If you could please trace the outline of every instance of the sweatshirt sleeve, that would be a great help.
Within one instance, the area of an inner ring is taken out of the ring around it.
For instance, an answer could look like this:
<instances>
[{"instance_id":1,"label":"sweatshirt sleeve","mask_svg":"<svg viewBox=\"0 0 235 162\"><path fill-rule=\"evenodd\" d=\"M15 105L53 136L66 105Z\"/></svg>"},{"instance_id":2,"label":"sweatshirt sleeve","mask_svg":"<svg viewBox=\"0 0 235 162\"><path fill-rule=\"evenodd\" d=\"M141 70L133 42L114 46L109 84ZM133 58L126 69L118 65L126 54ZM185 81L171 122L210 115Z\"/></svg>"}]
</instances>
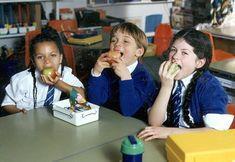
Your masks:
<instances>
[{"instance_id":1,"label":"sweatshirt sleeve","mask_svg":"<svg viewBox=\"0 0 235 162\"><path fill-rule=\"evenodd\" d=\"M202 115L205 115L211 113L221 114L225 114L226 112L226 107L228 103L228 97L223 88L217 79L213 78L212 77L209 81L205 82L201 88L201 91L204 93L201 93L200 97L201 103Z\"/></svg>"},{"instance_id":2,"label":"sweatshirt sleeve","mask_svg":"<svg viewBox=\"0 0 235 162\"><path fill-rule=\"evenodd\" d=\"M108 79L103 75L96 77L91 75L88 81L87 89L87 93L89 102L91 102L98 105L102 105L103 104L107 101L108 97Z\"/></svg>"},{"instance_id":3,"label":"sweatshirt sleeve","mask_svg":"<svg viewBox=\"0 0 235 162\"><path fill-rule=\"evenodd\" d=\"M148 107L152 106L153 101L154 99L154 95L156 91L156 87L154 82L150 76L145 73L141 73L136 76L133 76L133 79L130 80L120 81L120 107L121 111L124 116L132 116L145 104L147 104Z\"/></svg>"}]
</instances>

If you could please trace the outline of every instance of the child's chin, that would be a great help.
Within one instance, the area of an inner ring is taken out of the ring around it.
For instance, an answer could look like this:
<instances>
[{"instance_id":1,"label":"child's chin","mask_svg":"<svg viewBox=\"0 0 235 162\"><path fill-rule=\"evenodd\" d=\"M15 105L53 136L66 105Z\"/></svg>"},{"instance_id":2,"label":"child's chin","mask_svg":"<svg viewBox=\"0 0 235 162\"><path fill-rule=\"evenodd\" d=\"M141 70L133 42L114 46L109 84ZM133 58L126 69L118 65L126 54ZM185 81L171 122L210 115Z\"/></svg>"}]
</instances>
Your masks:
<instances>
[{"instance_id":1,"label":"child's chin","mask_svg":"<svg viewBox=\"0 0 235 162\"><path fill-rule=\"evenodd\" d=\"M177 80L181 80L182 78L183 77L179 74L177 74L174 79Z\"/></svg>"}]
</instances>

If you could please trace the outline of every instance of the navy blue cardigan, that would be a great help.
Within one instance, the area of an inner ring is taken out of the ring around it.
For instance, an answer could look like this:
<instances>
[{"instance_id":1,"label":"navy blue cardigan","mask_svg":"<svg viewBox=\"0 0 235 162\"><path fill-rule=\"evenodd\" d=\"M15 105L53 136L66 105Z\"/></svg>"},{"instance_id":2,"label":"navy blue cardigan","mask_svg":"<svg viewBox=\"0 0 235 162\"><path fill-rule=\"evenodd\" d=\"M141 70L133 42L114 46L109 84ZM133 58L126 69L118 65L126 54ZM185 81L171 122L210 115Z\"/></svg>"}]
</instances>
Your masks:
<instances>
[{"instance_id":1,"label":"navy blue cardigan","mask_svg":"<svg viewBox=\"0 0 235 162\"><path fill-rule=\"evenodd\" d=\"M101 105L119 112L125 116L134 116L138 110L144 107L146 108L151 107L155 99L156 95L156 86L154 81L151 76L147 71L142 64L138 63L134 71L131 73L132 79L128 80L121 81L119 77L114 73L112 69L104 69L101 76L97 77L90 76L87 89L89 101L96 104Z\"/></svg>"},{"instance_id":2,"label":"navy blue cardigan","mask_svg":"<svg viewBox=\"0 0 235 162\"><path fill-rule=\"evenodd\" d=\"M203 121L202 116L208 114L208 113L225 114L226 112L226 107L228 103L228 97L224 89L221 85L219 81L208 71L206 71L197 81L194 94L193 93L190 108L191 114L193 118L195 123L203 123Z\"/></svg>"},{"instance_id":3,"label":"navy blue cardigan","mask_svg":"<svg viewBox=\"0 0 235 162\"><path fill-rule=\"evenodd\" d=\"M209 71L205 71L198 79L196 82L196 85L194 93L192 95L190 106L190 114L197 125L199 125L203 126L204 124L203 119L203 115L205 115L209 113L221 114L225 114L226 112L226 107L228 103L228 97L220 83Z\"/></svg>"}]
</instances>

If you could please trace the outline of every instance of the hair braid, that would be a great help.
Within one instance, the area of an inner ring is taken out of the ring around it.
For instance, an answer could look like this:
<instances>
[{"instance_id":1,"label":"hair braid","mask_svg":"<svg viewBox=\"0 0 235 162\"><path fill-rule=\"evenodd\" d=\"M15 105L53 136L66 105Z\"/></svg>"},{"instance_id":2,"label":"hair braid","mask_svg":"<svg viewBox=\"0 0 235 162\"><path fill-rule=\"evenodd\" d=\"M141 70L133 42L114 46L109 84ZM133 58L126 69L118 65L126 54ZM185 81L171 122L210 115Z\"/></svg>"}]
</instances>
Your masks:
<instances>
[{"instance_id":1,"label":"hair braid","mask_svg":"<svg viewBox=\"0 0 235 162\"><path fill-rule=\"evenodd\" d=\"M173 107L171 102L172 98L172 96L171 94L169 101L168 100L167 114L167 120L162 124L165 126L169 127L173 126ZM175 81L173 86L174 88L175 85ZM173 89L172 90L173 92Z\"/></svg>"},{"instance_id":2,"label":"hair braid","mask_svg":"<svg viewBox=\"0 0 235 162\"><path fill-rule=\"evenodd\" d=\"M190 120L189 114L190 106L192 95L194 92L196 84L197 79L203 74L203 72L202 70L198 70L193 76L193 77L186 91L183 102L182 108L184 121L188 124L190 128L202 127L200 126L202 125L197 125ZM171 102L172 96L171 97L169 100L169 103L167 109L167 119L164 123L164 125L169 127L173 126L173 106Z\"/></svg>"},{"instance_id":3,"label":"hair braid","mask_svg":"<svg viewBox=\"0 0 235 162\"><path fill-rule=\"evenodd\" d=\"M36 80L35 71L35 67L34 66L30 66L32 67L28 70L30 71L33 78L33 96L34 104L34 108L36 108L37 104L37 91Z\"/></svg>"},{"instance_id":4,"label":"hair braid","mask_svg":"<svg viewBox=\"0 0 235 162\"><path fill-rule=\"evenodd\" d=\"M194 93L197 79L203 74L203 71L202 70L198 70L193 76L192 80L191 80L190 84L189 84L184 97L184 101L182 106L183 116L184 121L188 124L190 128L202 127L201 126L201 125L196 124L191 121L189 116L190 112L189 113L191 100L192 98L192 94Z\"/></svg>"}]
</instances>

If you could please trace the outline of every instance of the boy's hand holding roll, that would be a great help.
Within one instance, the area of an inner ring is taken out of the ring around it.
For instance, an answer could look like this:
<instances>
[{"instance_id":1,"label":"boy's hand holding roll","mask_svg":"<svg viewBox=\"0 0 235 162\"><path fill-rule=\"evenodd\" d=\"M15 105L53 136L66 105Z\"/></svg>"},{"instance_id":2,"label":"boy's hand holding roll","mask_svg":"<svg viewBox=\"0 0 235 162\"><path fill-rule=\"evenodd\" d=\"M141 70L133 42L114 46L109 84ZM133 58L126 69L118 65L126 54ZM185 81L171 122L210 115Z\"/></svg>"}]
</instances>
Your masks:
<instances>
[{"instance_id":1,"label":"boy's hand holding roll","mask_svg":"<svg viewBox=\"0 0 235 162\"><path fill-rule=\"evenodd\" d=\"M119 59L121 57L121 53L117 51L109 51L107 55L108 59L107 61L111 66L114 61L115 63L115 59Z\"/></svg>"}]
</instances>

